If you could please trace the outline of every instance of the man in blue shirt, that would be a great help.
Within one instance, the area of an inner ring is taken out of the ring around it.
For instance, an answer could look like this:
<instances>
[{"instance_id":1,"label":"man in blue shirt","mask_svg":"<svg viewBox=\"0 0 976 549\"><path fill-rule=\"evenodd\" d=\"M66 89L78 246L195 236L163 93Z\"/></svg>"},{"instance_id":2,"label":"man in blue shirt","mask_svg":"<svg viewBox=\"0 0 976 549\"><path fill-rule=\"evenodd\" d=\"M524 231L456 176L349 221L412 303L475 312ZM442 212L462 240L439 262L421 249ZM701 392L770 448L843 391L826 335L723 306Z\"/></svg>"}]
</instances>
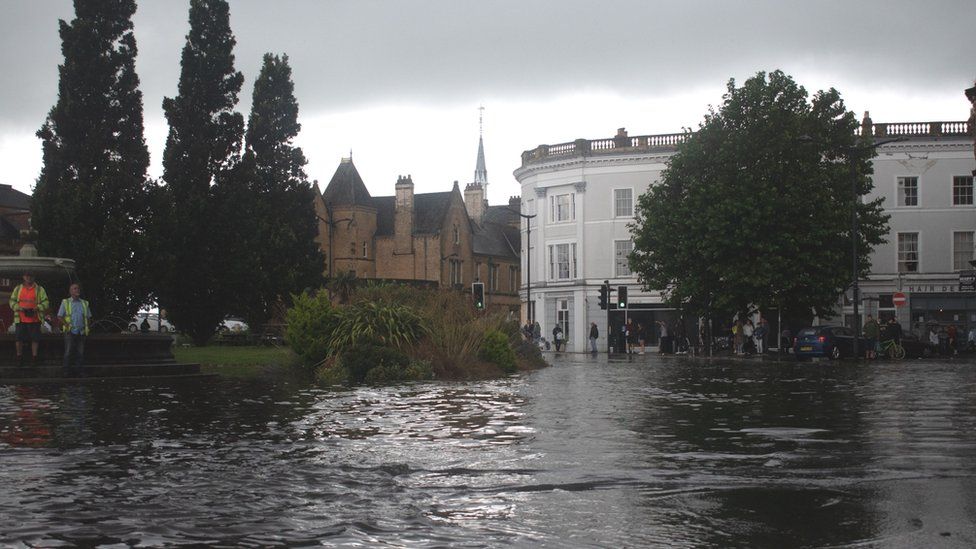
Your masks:
<instances>
[{"instance_id":1,"label":"man in blue shirt","mask_svg":"<svg viewBox=\"0 0 976 549\"><path fill-rule=\"evenodd\" d=\"M70 297L63 299L58 312L58 316L61 320L65 341L65 350L63 367L70 372L72 354L75 358L74 366L80 374L83 360L85 338L89 332L89 322L91 318L91 312L88 302L80 297L81 293L80 283L72 283L69 289Z\"/></svg>"}]
</instances>

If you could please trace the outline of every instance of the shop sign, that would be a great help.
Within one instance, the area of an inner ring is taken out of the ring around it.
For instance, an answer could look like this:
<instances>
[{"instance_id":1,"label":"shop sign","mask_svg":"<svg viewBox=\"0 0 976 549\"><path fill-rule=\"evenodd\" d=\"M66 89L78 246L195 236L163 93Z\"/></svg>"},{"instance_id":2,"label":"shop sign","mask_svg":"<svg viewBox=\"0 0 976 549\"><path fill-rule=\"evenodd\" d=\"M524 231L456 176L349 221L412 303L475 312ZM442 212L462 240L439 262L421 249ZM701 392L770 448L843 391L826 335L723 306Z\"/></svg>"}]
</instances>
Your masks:
<instances>
[{"instance_id":1,"label":"shop sign","mask_svg":"<svg viewBox=\"0 0 976 549\"><path fill-rule=\"evenodd\" d=\"M904 286L904 291L908 293L957 293L961 291L967 291L960 288L960 285L955 283L920 283L918 284L911 284Z\"/></svg>"},{"instance_id":2,"label":"shop sign","mask_svg":"<svg viewBox=\"0 0 976 549\"><path fill-rule=\"evenodd\" d=\"M972 270L968 270L964 271L961 271L959 275L959 291L976 291L976 271Z\"/></svg>"}]
</instances>

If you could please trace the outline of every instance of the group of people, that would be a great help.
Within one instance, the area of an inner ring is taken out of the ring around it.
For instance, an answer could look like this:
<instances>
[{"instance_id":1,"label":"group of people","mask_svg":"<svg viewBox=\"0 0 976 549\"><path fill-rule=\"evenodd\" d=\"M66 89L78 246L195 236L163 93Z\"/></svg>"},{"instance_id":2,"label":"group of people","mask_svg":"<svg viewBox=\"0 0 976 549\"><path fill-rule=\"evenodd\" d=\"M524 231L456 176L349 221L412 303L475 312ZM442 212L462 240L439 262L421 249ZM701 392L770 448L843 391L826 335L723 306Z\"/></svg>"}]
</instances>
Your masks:
<instances>
[{"instance_id":1,"label":"group of people","mask_svg":"<svg viewBox=\"0 0 976 549\"><path fill-rule=\"evenodd\" d=\"M36 282L32 271L26 269L22 277L22 283L17 285L10 294L9 305L14 315L13 320L15 328L15 348L18 366L25 367L25 349L29 346L31 353L31 365L36 366L39 362L38 356L42 331L41 327L50 305L46 290ZM69 297L62 300L57 314L64 336L64 348L63 367L70 373L80 373L83 363L85 338L89 335L91 311L88 301L81 298L81 285L75 281L69 285Z\"/></svg>"},{"instance_id":2,"label":"group of people","mask_svg":"<svg viewBox=\"0 0 976 549\"><path fill-rule=\"evenodd\" d=\"M902 327L898 321L893 317L889 319L887 323L883 325L876 320L869 313L862 328L862 333L866 341L865 358L869 359L873 359L877 358L879 352L883 341L892 341L900 345L902 333Z\"/></svg>"},{"instance_id":3,"label":"group of people","mask_svg":"<svg viewBox=\"0 0 976 549\"><path fill-rule=\"evenodd\" d=\"M763 354L765 351L765 346L766 338L769 332L768 321L764 318L759 319L758 325L754 324L751 318L746 318L745 320L737 319L731 329L734 347L735 355Z\"/></svg>"}]
</instances>

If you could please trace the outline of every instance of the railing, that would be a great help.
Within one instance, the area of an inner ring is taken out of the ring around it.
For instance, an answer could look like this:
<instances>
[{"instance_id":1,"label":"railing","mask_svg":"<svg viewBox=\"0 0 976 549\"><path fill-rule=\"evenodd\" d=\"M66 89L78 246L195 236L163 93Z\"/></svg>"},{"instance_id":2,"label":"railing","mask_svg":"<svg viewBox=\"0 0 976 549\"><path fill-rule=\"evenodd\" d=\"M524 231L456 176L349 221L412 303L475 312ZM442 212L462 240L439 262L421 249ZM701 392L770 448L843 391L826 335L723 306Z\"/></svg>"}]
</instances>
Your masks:
<instances>
[{"instance_id":1,"label":"railing","mask_svg":"<svg viewBox=\"0 0 976 549\"><path fill-rule=\"evenodd\" d=\"M664 151L674 150L677 145L687 140L690 133L679 133L630 137L622 134L612 138L591 140L581 139L571 142L549 145L540 145L534 149L522 152L522 166L546 159L594 154L602 154L616 152L636 152L657 149Z\"/></svg>"},{"instance_id":2,"label":"railing","mask_svg":"<svg viewBox=\"0 0 976 549\"><path fill-rule=\"evenodd\" d=\"M879 123L867 126L870 130L870 134L874 137L893 136L922 137L957 136L972 136L972 124L967 121L953 121L951 122L914 122L892 123ZM856 132L857 135L864 135L864 128L860 127Z\"/></svg>"},{"instance_id":3,"label":"railing","mask_svg":"<svg viewBox=\"0 0 976 549\"><path fill-rule=\"evenodd\" d=\"M549 145L542 145L522 153L522 166L561 157L583 156L618 153L631 153L658 150L663 151L673 151L690 137L691 132L628 137L622 129L616 137L591 140L581 139L571 142ZM964 137L973 135L972 123L968 121L884 123L872 124L868 121L866 125L858 126L855 135L864 135L865 127L872 137L896 136L917 137Z\"/></svg>"}]
</instances>

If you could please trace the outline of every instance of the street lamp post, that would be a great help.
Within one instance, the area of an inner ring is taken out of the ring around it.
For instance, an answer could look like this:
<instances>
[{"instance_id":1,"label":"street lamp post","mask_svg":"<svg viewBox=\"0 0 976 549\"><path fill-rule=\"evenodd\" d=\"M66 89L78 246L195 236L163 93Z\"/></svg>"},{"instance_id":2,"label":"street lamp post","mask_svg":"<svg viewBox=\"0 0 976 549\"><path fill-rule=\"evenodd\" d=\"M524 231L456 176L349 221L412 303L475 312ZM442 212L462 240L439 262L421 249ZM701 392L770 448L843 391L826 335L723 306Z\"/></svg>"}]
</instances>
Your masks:
<instances>
[{"instance_id":1,"label":"street lamp post","mask_svg":"<svg viewBox=\"0 0 976 549\"><path fill-rule=\"evenodd\" d=\"M853 321L854 335L852 352L855 359L860 358L859 351L859 339L861 332L861 324L859 318L859 304L858 241L859 231L857 209L859 202L857 164L853 155L865 151L873 151L883 145L904 140L905 138L900 137L868 143L862 145L858 144L851 147L847 150L852 153L851 167L852 193L853 197L852 206L852 281Z\"/></svg>"},{"instance_id":2,"label":"street lamp post","mask_svg":"<svg viewBox=\"0 0 976 549\"><path fill-rule=\"evenodd\" d=\"M510 208L508 209L526 220L527 228L526 253L527 257L526 270L526 286L527 292L526 309L526 317L528 324L533 321L531 294L531 220L537 216L537 214L530 215L524 214Z\"/></svg>"}]
</instances>

